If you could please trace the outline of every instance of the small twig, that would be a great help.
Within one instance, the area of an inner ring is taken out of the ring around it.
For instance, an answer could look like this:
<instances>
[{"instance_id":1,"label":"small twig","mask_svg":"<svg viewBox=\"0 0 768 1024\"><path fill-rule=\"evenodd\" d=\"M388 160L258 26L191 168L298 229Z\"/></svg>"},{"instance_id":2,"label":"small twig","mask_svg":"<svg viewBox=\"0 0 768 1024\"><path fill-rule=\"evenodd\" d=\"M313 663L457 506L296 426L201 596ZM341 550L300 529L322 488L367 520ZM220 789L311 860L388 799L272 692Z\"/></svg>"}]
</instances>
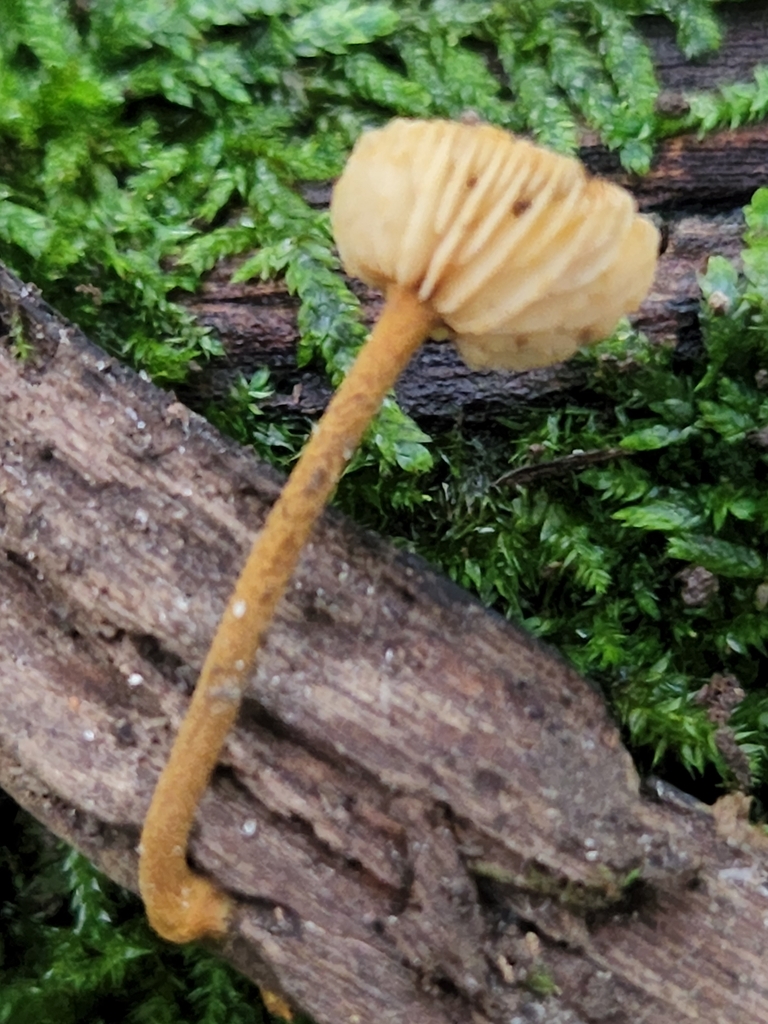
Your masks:
<instances>
[{"instance_id":1,"label":"small twig","mask_svg":"<svg viewBox=\"0 0 768 1024\"><path fill-rule=\"evenodd\" d=\"M525 465L505 473L494 482L495 487L501 484L519 486L538 480L568 475L590 466L610 461L616 458L630 456L633 452L618 448L610 448L585 451L576 450L569 454L542 463Z\"/></svg>"}]
</instances>

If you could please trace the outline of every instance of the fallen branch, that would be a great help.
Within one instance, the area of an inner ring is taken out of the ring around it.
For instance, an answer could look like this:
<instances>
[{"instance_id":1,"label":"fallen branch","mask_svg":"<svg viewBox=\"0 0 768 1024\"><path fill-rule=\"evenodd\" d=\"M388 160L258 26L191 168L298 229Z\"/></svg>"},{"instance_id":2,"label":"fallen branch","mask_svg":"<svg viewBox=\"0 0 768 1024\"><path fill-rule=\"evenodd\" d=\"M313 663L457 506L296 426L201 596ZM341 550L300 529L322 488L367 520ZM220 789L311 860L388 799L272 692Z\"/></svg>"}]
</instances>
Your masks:
<instances>
[{"instance_id":1,"label":"fallen branch","mask_svg":"<svg viewBox=\"0 0 768 1024\"><path fill-rule=\"evenodd\" d=\"M216 361L187 385L184 394L193 404L226 395L240 374L250 376L258 367L269 366L277 393L263 404L265 409L284 409L311 416L320 415L332 392L326 376L315 366L298 369L295 356L298 340L297 303L280 281L233 284L229 281L237 263L224 261L209 276L197 294L184 301L188 308L221 338L228 356ZM448 421L460 416L466 421L477 422L508 413L515 407L585 387L586 368L570 361L553 367L512 374L470 372L451 345L432 342L423 346L397 385L397 397L404 410L423 419ZM655 287L632 321L654 341L676 345L683 354L690 355L700 347L698 320L699 291L697 277L714 251L734 258L740 250L744 222L739 209L726 214L685 216L670 219L669 247L661 259ZM371 326L381 311L381 296L361 284L352 283L363 304L363 320Z\"/></svg>"},{"instance_id":2,"label":"fallen branch","mask_svg":"<svg viewBox=\"0 0 768 1024\"><path fill-rule=\"evenodd\" d=\"M279 986L321 1024L343 1021L436 1024L542 1019L552 1022L764 1022L768 1016L768 974L764 965L767 854L750 827L693 803L654 802L640 795L637 776L598 694L551 652L480 606L427 568L329 512L317 530L270 637L241 717L199 818L192 856L237 901L238 913L221 952L262 985ZM279 489L279 479L175 401L101 353L4 270L0 270L0 320L34 344L33 360L15 359L8 338L0 346L0 537L5 558L0 565L0 781L14 797L121 883L135 887L138 828L217 619L248 545Z\"/></svg>"}]
</instances>

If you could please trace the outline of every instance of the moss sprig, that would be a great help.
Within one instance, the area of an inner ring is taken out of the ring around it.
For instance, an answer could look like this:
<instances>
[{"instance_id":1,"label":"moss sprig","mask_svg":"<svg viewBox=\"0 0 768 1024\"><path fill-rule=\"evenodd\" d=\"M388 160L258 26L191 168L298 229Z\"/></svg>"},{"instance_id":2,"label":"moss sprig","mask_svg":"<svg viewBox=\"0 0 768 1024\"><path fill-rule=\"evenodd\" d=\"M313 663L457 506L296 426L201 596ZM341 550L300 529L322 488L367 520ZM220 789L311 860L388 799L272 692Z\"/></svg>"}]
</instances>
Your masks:
<instances>
[{"instance_id":1,"label":"moss sprig","mask_svg":"<svg viewBox=\"0 0 768 1024\"><path fill-rule=\"evenodd\" d=\"M132 1024L182 1024L193 1019L198 1024L268 1024L270 1017L261 1005L258 990L222 961L194 946L181 949L160 943L144 920L140 901L106 879L83 856L65 847L0 792L0 819L5 839L0 851L0 875L4 882L4 907L0 919L0 1021L4 1024L90 1024L119 1020Z\"/></svg>"},{"instance_id":2,"label":"moss sprig","mask_svg":"<svg viewBox=\"0 0 768 1024\"><path fill-rule=\"evenodd\" d=\"M746 124L764 119L768 113L768 65L759 65L754 68L751 81L728 83L713 90L690 93L685 97L689 109L685 117L671 126L674 131L684 128L696 130L701 137L717 129L725 128L734 129Z\"/></svg>"}]
</instances>

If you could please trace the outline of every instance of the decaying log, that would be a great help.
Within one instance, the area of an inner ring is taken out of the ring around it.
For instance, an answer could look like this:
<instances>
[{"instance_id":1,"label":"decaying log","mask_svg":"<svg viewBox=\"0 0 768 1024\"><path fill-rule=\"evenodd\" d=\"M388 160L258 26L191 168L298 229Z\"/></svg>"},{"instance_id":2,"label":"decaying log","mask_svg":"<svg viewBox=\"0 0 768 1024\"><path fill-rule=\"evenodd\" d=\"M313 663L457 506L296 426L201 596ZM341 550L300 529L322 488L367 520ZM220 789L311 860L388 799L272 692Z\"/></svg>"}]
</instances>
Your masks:
<instances>
[{"instance_id":1,"label":"decaying log","mask_svg":"<svg viewBox=\"0 0 768 1024\"><path fill-rule=\"evenodd\" d=\"M232 284L230 279L237 262L223 261L208 277L197 294L185 303L202 323L213 328L224 344L227 359L213 361L183 393L192 404L227 394L239 374L250 376L259 366L269 366L277 393L263 404L265 408L280 408L311 416L320 415L332 393L326 375L317 367L297 368L296 353L299 336L296 321L298 304L280 281ZM450 344L431 342L423 346L395 388L402 408L424 421L450 421L460 417L467 422L477 422L506 414L521 404L544 400L585 387L586 367L573 362L520 373L477 373L469 370ZM689 356L701 344L698 323L699 290L696 276L705 269L708 257L715 253L737 258L744 226L740 208L729 212L668 217L669 245L661 260L656 285L633 322L653 340L676 345L681 353ZM370 326L377 318L383 302L379 294L357 282L349 282L363 303L363 319ZM763 166L768 166L768 127L764 126L766 150Z\"/></svg>"},{"instance_id":2,"label":"decaying log","mask_svg":"<svg viewBox=\"0 0 768 1024\"><path fill-rule=\"evenodd\" d=\"M633 189L646 209L658 209L669 232L668 247L661 259L656 285L632 321L654 341L674 344L687 356L700 346L698 274L704 271L710 254L738 258L744 226L741 206L758 186L768 183L768 122L752 128L718 133L701 140L692 135L672 140L662 147L658 165L645 180L630 180L618 170L613 156L598 148L582 152L596 171ZM226 394L239 374L248 376L261 366L269 366L277 392L264 407L288 409L310 416L319 415L332 393L325 374L316 365L299 369L296 362L298 302L279 281L232 284L230 278L240 261L223 261L208 277L196 295L182 299L202 323L213 328L225 347L226 359L214 361L184 393L192 403ZM402 408L422 419L478 421L507 413L517 404L537 401L584 387L587 369L573 363L515 374L474 373L467 369L451 344L429 343L423 346L395 389ZM357 282L349 282L362 302L364 323L373 324L382 306L381 295ZM711 204L711 211L670 213L666 204L686 203ZM330 198L329 187L311 193L319 203Z\"/></svg>"},{"instance_id":3,"label":"decaying log","mask_svg":"<svg viewBox=\"0 0 768 1024\"><path fill-rule=\"evenodd\" d=\"M199 817L191 857L235 896L239 910L221 952L259 982L279 986L321 1024L526 1024L594 1024L763 1023L768 1020L768 970L765 965L768 853L750 827L694 803L641 796L637 775L598 694L554 654L483 608L423 565L329 512L316 532L266 646L241 718ZM14 324L36 348L32 361L15 359L7 336L0 343L0 518L0 782L16 799L120 882L136 888L136 840L152 789L223 604L253 534L279 490L279 479L174 400L103 354L0 268L0 336Z\"/></svg>"},{"instance_id":4,"label":"decaying log","mask_svg":"<svg viewBox=\"0 0 768 1024\"><path fill-rule=\"evenodd\" d=\"M722 44L719 48L692 61L684 56L676 42L676 30L667 19L659 17L642 17L638 22L644 36L651 48L655 67L662 88L668 92L675 92L682 100L687 92L709 89L737 81L750 81L755 66L768 62L768 9L762 0L741 0L741 2L721 4L718 12L724 30Z\"/></svg>"}]
</instances>

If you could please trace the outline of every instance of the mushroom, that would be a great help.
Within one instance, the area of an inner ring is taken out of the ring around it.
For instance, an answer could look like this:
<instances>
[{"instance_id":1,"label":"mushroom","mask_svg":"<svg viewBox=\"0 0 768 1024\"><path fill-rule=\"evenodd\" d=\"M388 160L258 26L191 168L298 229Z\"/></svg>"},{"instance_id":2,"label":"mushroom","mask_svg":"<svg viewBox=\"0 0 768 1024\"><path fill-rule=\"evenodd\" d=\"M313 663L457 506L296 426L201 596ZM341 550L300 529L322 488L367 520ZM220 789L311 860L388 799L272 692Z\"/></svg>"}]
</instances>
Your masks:
<instances>
[{"instance_id":1,"label":"mushroom","mask_svg":"<svg viewBox=\"0 0 768 1024\"><path fill-rule=\"evenodd\" d=\"M150 922L163 937L180 942L225 931L231 903L225 893L187 867L186 846L194 815L252 672L257 652L312 528L376 411L417 348L428 336L452 338L465 361L473 368L523 369L553 363L611 332L620 316L637 308L651 285L658 251L659 233L649 220L637 214L633 198L618 186L589 176L578 161L549 152L489 125L400 119L360 137L335 188L331 205L333 230L345 270L386 293L382 315L305 447L255 543L230 598L206 658L189 709L156 788L142 834L139 880Z\"/></svg>"}]
</instances>

